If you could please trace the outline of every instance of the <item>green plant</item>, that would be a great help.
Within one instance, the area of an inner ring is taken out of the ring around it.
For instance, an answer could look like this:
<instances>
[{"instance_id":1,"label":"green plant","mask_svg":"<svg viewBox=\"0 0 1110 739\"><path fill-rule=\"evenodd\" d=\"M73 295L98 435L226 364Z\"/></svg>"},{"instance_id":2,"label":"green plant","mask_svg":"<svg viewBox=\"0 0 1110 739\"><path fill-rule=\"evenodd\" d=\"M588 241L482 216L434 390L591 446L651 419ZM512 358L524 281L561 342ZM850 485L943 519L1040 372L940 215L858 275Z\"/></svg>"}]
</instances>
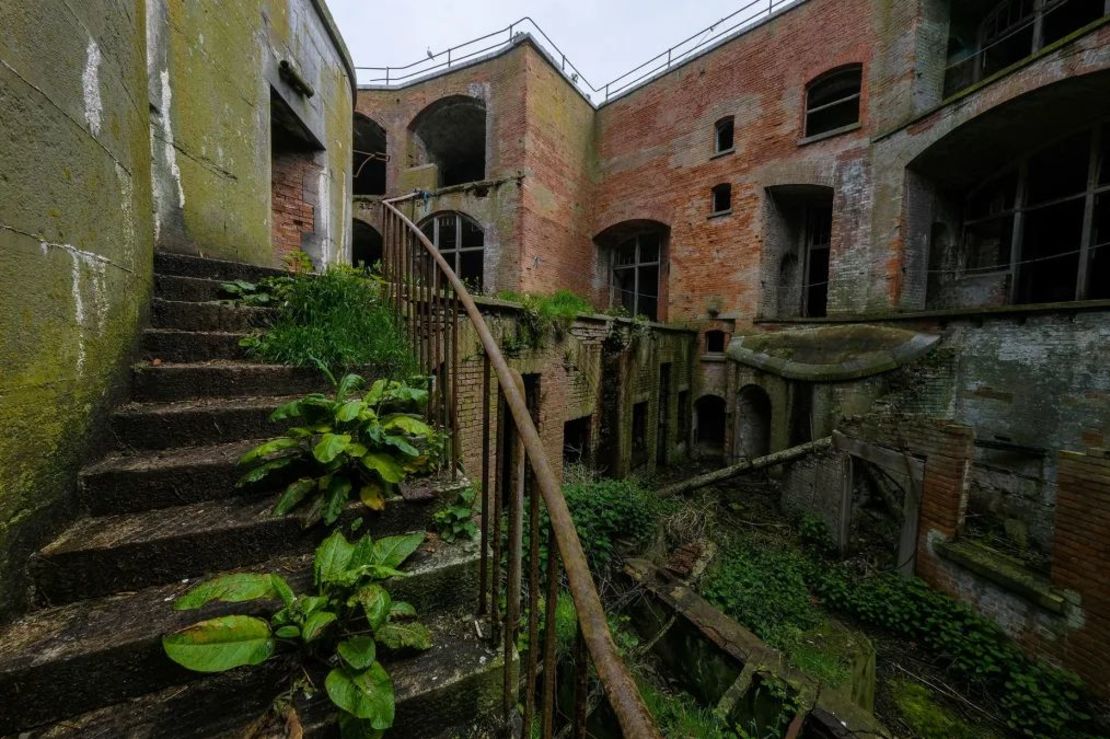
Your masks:
<instances>
[{"instance_id":1,"label":"green plant","mask_svg":"<svg viewBox=\"0 0 1110 739\"><path fill-rule=\"evenodd\" d=\"M297 419L298 424L288 429L285 435L259 445L243 455L239 463L250 467L238 485L254 484L272 474L293 467L306 473L288 485L274 507L274 515L282 515L307 502L309 522L322 518L329 526L337 520L354 493L369 509L382 510L392 487L413 473L424 472L436 465L442 451L443 437L416 414L427 404L428 390L405 382L377 380L361 398L355 395L364 382L361 376L350 373L337 382L329 375L337 387L333 398L315 392L280 407L270 417L275 422Z\"/></svg>"},{"instance_id":2,"label":"green plant","mask_svg":"<svg viewBox=\"0 0 1110 739\"><path fill-rule=\"evenodd\" d=\"M610 570L618 556L621 545L626 544L632 547L641 547L651 542L657 532L660 519L669 508L668 504L662 501L650 491L630 480L599 479L593 481L564 484L563 492L591 568L595 572L603 574ZM540 524L546 530L546 520Z\"/></svg>"},{"instance_id":3,"label":"green plant","mask_svg":"<svg viewBox=\"0 0 1110 739\"><path fill-rule=\"evenodd\" d=\"M549 335L559 338L564 335L579 314L595 312L592 305L583 298L568 290L559 290L549 295L520 293L506 291L496 294L498 299L520 304L522 308L515 335L505 338L503 348L512 353L518 353L525 349L537 349L542 347Z\"/></svg>"},{"instance_id":4,"label":"green plant","mask_svg":"<svg viewBox=\"0 0 1110 739\"><path fill-rule=\"evenodd\" d=\"M433 519L437 531L441 538L448 542L453 542L460 538L471 540L477 535L478 529L473 519L473 507L476 496L476 491L472 486L468 486L457 494L455 498L434 514Z\"/></svg>"},{"instance_id":5,"label":"green plant","mask_svg":"<svg viewBox=\"0 0 1110 739\"><path fill-rule=\"evenodd\" d=\"M314 561L315 594L296 594L285 579L276 574L230 574L201 583L175 601L175 610L194 610L214 601L233 603L261 600L280 600L282 606L267 619L246 615L229 615L206 620L162 637L163 649L172 660L192 671L211 673L260 664L274 657L280 650L294 654L298 672L322 668L328 670L323 686L333 704L340 710L340 726L343 737L379 737L394 724L395 695L391 679L378 659L379 645L389 649L427 649L432 645L428 629L415 620L416 611L410 604L393 600L382 582L405 574L397 569L422 543L424 534L387 537L374 541L367 535L353 544L336 531L317 548Z\"/></svg>"},{"instance_id":6,"label":"green plant","mask_svg":"<svg viewBox=\"0 0 1110 739\"><path fill-rule=\"evenodd\" d=\"M1079 736L1090 716L1081 681L1074 675L1032 660L993 622L978 615L968 607L927 586L923 581L890 573L860 578L843 566L833 566L826 562L813 562L806 572L806 579L812 591L830 607L850 615L862 622L883 628L901 637L921 643L947 660L949 671L969 685L978 686L997 696L1010 729L1021 735L1042 737Z\"/></svg>"},{"instance_id":7,"label":"green plant","mask_svg":"<svg viewBox=\"0 0 1110 739\"><path fill-rule=\"evenodd\" d=\"M299 271L290 277L269 278L280 283L262 283L276 311L274 322L265 330L241 340L250 355L267 362L304 366L322 364L337 371L364 367L385 376L406 376L414 373L416 365L405 332L384 296L381 279L349 267L333 266L319 276ZM264 288L256 288L255 296Z\"/></svg>"},{"instance_id":8,"label":"green plant","mask_svg":"<svg viewBox=\"0 0 1110 739\"><path fill-rule=\"evenodd\" d=\"M823 556L831 555L837 550L827 523L822 518L807 512L802 514L798 522L798 531L803 547L807 550Z\"/></svg>"},{"instance_id":9,"label":"green plant","mask_svg":"<svg viewBox=\"0 0 1110 739\"><path fill-rule=\"evenodd\" d=\"M230 297L230 301L240 305L262 307L268 307L281 304L294 280L291 276L266 277L258 283L242 280L222 283L221 290Z\"/></svg>"}]
</instances>

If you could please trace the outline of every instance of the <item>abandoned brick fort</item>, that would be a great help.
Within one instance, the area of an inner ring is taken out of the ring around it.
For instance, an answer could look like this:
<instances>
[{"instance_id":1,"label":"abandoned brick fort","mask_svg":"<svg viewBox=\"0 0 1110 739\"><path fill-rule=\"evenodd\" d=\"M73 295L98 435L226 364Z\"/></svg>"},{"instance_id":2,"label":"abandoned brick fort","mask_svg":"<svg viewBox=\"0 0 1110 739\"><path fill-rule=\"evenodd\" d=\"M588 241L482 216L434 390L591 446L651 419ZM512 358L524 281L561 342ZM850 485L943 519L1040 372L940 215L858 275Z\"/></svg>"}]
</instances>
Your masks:
<instances>
[{"instance_id":1,"label":"abandoned brick fort","mask_svg":"<svg viewBox=\"0 0 1110 739\"><path fill-rule=\"evenodd\" d=\"M1110 14L1110 0L796 0L617 91L589 89L557 49L524 25L484 53L406 77L356 69L322 1L8 0L0 4L0 410L8 428L0 442L0 615L10 622L0 658L0 704L23 700L18 685L39 665L61 676L99 655L78 654L70 669L47 654L73 625L42 627L38 614L135 591L155 598L169 582L270 557L276 544L189 495L141 504L105 491L145 486L166 449L214 447L259 434L221 435L254 407L215 407L215 389L178 397L153 391L152 372L219 358L214 344L245 329L215 308L191 345L182 306L211 299L199 257L270 269L302 249L317 268L382 259L383 199L417 193L399 204L466 282L493 327L509 333L521 307L495 295L574 291L594 305L555 340L513 352L550 459L582 461L613 476L653 472L693 459L728 465L831 436L830 446L777 468L784 506L823 518L839 547L851 546L865 477L879 479L902 513L887 542L901 567L995 621L1031 654L1076 672L1098 695L1110 696ZM462 345L458 428L464 472L480 475L483 441L481 350L471 336ZM68 713L38 702L23 715L0 706L0 735L143 694L153 686L137 684L108 697L80 696ZM191 571L154 566L132 577L127 563L255 536L232 563L199 557ZM202 468L178 458L182 486ZM216 433L202 414L227 412ZM226 382L212 369L202 384Z\"/></svg>"}]
</instances>

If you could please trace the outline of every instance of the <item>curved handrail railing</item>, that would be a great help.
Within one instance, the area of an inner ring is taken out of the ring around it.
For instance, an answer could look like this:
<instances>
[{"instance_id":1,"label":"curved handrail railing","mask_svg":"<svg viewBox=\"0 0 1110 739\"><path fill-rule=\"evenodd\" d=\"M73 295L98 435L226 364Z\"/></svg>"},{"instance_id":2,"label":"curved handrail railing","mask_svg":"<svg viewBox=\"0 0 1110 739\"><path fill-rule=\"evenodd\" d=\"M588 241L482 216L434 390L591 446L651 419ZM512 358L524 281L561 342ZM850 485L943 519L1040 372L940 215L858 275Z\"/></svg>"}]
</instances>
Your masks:
<instances>
[{"instance_id":1,"label":"curved handrail railing","mask_svg":"<svg viewBox=\"0 0 1110 739\"><path fill-rule=\"evenodd\" d=\"M435 377L432 405L437 418L452 430L454 461L460 460L458 413L458 313L461 305L483 348L482 561L479 613L490 613L496 625L498 604L501 497L490 489L491 368L501 394L514 430L514 449L498 448L511 456L515 471L510 480L501 480L499 470L493 470L495 481L511 483L508 516L509 540L506 612L503 633L506 662L503 707L507 715L515 704L510 655L521 614L522 543L526 460L532 471L529 521L531 526L528 625L528 662L525 683L524 732L529 731L531 717L541 718L542 736L551 737L555 711L555 603L558 594L556 556L547 556L542 708L537 717L535 689L538 664L539 532L537 487L550 519L549 536L553 538L564 569L577 614L579 630L576 665L576 705L573 718L574 736L585 736L587 671L584 657L587 652L625 737L652 739L660 735L632 677L619 656L574 523L530 412L520 375L510 368L469 291L434 245L395 204L413 195L383 201L383 268L390 297L408 329L421 365Z\"/></svg>"}]
</instances>

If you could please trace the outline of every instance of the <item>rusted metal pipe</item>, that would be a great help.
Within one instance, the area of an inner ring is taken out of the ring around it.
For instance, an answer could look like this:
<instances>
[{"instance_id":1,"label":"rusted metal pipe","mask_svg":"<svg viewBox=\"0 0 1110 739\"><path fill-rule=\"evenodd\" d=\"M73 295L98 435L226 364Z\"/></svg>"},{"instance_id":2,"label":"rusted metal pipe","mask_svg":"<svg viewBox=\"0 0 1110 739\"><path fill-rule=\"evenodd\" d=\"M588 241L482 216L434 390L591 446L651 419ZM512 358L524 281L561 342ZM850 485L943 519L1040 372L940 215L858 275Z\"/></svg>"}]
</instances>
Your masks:
<instances>
[{"instance_id":1,"label":"rusted metal pipe","mask_svg":"<svg viewBox=\"0 0 1110 739\"><path fill-rule=\"evenodd\" d=\"M594 663L601 683L625 736L645 739L662 738L641 696L634 680L619 656L574 523L539 434L531 420L525 397L482 315L466 288L436 248L408 217L395 207L394 202L411 198L411 196L383 201L383 207L399 216L404 226L414 234L427 253L447 278L463 306L493 367L511 415L547 509L586 645Z\"/></svg>"},{"instance_id":2,"label":"rusted metal pipe","mask_svg":"<svg viewBox=\"0 0 1110 739\"><path fill-rule=\"evenodd\" d=\"M706 486L724 481L743 473L774 466L786 462L829 448L832 443L832 437L826 437L764 456L745 461L688 479L682 482L660 489L657 493L657 497L667 497L692 491Z\"/></svg>"}]
</instances>

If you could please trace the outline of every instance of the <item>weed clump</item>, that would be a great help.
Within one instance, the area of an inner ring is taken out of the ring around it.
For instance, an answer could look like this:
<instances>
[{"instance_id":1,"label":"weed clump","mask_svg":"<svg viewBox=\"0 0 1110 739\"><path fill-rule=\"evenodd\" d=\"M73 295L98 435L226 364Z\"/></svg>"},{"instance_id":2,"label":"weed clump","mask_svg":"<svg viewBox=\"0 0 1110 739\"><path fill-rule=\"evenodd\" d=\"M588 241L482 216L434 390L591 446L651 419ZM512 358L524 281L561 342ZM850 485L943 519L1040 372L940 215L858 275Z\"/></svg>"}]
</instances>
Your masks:
<instances>
[{"instance_id":1,"label":"weed clump","mask_svg":"<svg viewBox=\"0 0 1110 739\"><path fill-rule=\"evenodd\" d=\"M356 368L389 377L406 377L416 373L416 368L411 349L403 330L385 297L381 280L349 267L335 265L319 275L300 273L278 278L265 285L266 304L275 306L277 314L272 324L264 331L242 341L251 356L266 362L302 366L324 365L337 373Z\"/></svg>"}]
</instances>

